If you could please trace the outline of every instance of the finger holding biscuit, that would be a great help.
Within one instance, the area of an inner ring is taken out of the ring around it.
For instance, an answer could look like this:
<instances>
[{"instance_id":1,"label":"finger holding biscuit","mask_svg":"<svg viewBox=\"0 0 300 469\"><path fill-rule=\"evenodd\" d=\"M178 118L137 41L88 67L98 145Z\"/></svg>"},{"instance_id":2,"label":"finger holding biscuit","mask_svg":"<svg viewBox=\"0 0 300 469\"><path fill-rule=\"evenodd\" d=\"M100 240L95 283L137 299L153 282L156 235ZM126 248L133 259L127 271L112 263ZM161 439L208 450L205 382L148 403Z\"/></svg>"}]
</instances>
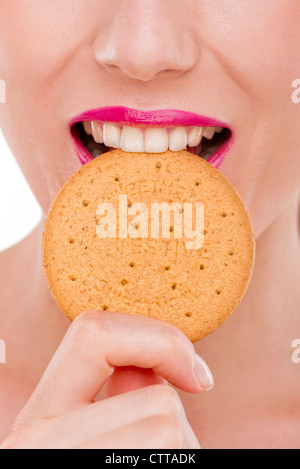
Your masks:
<instances>
[{"instance_id":1,"label":"finger holding biscuit","mask_svg":"<svg viewBox=\"0 0 300 469\"><path fill-rule=\"evenodd\" d=\"M187 421L178 395L170 386L152 385L100 401L95 403L95 398L116 367L133 366L153 371L159 376L186 392L198 393L212 387L212 376L207 366L195 352L191 343L182 332L174 326L157 320L117 313L87 312L78 317L73 323L35 391L33 395L15 422L14 432L3 445L3 447L47 447L63 448L86 447L108 447L111 443L119 447L144 447L183 448L198 447L197 441ZM153 428L161 428L156 441L150 441L154 437ZM136 439L135 435L140 432L144 437Z\"/></svg>"}]
</instances>

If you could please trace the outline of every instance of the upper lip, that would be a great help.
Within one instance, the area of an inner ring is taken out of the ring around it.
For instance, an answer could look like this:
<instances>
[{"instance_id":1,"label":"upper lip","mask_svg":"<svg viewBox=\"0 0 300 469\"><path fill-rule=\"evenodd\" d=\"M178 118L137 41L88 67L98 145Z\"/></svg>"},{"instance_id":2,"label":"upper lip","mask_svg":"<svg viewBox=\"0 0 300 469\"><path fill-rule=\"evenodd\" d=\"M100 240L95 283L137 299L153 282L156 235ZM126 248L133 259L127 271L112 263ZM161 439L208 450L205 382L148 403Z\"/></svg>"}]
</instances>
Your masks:
<instances>
[{"instance_id":1,"label":"upper lip","mask_svg":"<svg viewBox=\"0 0 300 469\"><path fill-rule=\"evenodd\" d=\"M216 127L224 127L230 129L230 127L225 123L216 119L181 110L165 110L167 109L144 111L129 108L122 106L120 107L114 106L112 107L105 107L86 111L76 116L71 120L70 124L71 128L74 124L85 121L97 121L108 122L123 125L161 126L183 126Z\"/></svg>"}]
</instances>

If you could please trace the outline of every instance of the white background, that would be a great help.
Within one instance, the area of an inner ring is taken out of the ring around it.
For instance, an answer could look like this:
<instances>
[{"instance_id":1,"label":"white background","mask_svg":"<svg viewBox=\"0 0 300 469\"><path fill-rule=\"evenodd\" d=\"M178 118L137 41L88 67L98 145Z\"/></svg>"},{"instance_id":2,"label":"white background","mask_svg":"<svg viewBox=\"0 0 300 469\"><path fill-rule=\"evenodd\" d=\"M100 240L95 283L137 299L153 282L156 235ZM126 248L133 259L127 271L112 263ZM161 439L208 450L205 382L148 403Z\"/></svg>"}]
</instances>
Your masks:
<instances>
[{"instance_id":1,"label":"white background","mask_svg":"<svg viewBox=\"0 0 300 469\"><path fill-rule=\"evenodd\" d=\"M37 224L41 216L41 210L9 149L0 129L0 251L5 249L16 243L28 235Z\"/></svg>"}]
</instances>

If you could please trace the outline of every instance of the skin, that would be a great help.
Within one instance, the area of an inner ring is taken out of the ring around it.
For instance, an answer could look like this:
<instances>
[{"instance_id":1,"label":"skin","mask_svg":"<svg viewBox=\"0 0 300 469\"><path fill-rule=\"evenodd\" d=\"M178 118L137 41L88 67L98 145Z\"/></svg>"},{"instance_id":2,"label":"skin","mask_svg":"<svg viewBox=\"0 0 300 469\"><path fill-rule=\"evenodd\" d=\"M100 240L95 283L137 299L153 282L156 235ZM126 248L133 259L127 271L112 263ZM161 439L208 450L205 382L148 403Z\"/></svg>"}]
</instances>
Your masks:
<instances>
[{"instance_id":1,"label":"skin","mask_svg":"<svg viewBox=\"0 0 300 469\"><path fill-rule=\"evenodd\" d=\"M7 104L0 106L0 125L11 148L45 213L60 187L80 166L72 144L68 123L73 116L87 109L111 105L122 105L139 109L180 109L214 117L226 122L233 129L235 142L220 169L238 190L252 218L257 244L255 270L248 290L239 308L222 328L195 345L196 352L205 358L215 378L215 389L201 394L201 389L209 388L208 376L189 341L173 327L150 319L98 312L87 312L71 326L55 305L45 283L40 256L40 244L43 222L21 243L0 254L0 332L8 347L8 363L0 368L0 440L3 448L75 447L116 448L256 448L299 448L300 416L300 366L291 362L292 341L300 336L300 252L299 248L300 106L292 102L292 81L299 77L300 1L275 0L233 2L229 0L186 1L183 9L181 0L92 0L87 2L59 0L0 0L0 76L7 83ZM23 407L12 432L11 426ZM195 363L201 386L195 376ZM129 365L147 369L124 368Z\"/></svg>"}]
</instances>

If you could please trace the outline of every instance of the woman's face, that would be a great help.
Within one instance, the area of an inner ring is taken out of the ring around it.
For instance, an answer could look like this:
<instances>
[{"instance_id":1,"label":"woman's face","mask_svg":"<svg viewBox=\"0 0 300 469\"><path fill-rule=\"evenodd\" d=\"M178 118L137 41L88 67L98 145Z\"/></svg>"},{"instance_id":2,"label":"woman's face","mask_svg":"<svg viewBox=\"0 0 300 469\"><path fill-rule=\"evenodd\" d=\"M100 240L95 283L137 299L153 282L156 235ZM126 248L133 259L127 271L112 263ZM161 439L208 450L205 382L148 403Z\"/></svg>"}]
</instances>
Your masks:
<instances>
[{"instance_id":1,"label":"woman's face","mask_svg":"<svg viewBox=\"0 0 300 469\"><path fill-rule=\"evenodd\" d=\"M70 130L70 121L77 115L88 110L110 106L123 106L144 111L164 109L186 111L222 121L232 132L232 144L219 168L235 186L249 210L257 236L270 224L290 197L299 190L300 170L300 105L292 101L292 82L300 76L299 46L300 42L300 0L208 0L0 0L0 78L6 82L6 104L0 104L0 124L8 142L45 212L62 184L81 166Z\"/></svg>"}]
</instances>

